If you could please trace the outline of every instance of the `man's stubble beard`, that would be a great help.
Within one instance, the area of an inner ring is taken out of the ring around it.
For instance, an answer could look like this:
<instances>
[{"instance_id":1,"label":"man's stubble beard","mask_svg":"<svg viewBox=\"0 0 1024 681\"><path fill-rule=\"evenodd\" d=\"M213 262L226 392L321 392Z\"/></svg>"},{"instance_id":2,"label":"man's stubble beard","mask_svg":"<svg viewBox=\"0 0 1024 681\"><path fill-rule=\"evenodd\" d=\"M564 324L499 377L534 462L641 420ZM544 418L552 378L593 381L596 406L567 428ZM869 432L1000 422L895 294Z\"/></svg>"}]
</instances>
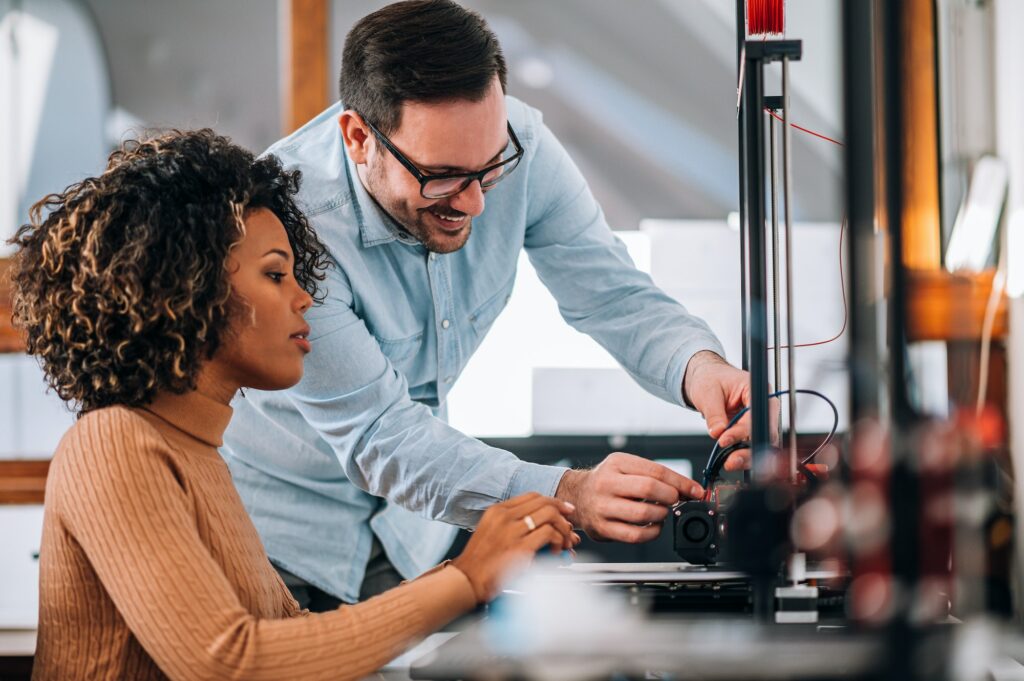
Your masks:
<instances>
[{"instance_id":1,"label":"man's stubble beard","mask_svg":"<svg viewBox=\"0 0 1024 681\"><path fill-rule=\"evenodd\" d=\"M430 252L445 254L457 251L465 246L472 231L472 218L469 219L463 234L456 240L435 232L423 222L425 210L414 210L410 208L407 201L393 197L390 192L382 169L370 170L367 175L370 195L384 211L389 216L406 232L418 240ZM435 204L435 208L442 204Z\"/></svg>"}]
</instances>

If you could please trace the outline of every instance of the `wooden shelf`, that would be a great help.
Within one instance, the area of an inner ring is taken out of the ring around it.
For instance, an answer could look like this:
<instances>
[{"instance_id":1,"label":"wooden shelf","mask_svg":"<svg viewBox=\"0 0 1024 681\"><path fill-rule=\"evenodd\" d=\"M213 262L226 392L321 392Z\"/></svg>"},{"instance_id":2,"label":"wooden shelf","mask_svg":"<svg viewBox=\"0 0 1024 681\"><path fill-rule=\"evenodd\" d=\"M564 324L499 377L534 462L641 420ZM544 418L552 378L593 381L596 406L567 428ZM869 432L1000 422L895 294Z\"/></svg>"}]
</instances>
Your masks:
<instances>
[{"instance_id":1,"label":"wooden shelf","mask_svg":"<svg viewBox=\"0 0 1024 681\"><path fill-rule=\"evenodd\" d=\"M47 474L50 464L50 460L6 460L0 462L0 504L43 504Z\"/></svg>"}]
</instances>

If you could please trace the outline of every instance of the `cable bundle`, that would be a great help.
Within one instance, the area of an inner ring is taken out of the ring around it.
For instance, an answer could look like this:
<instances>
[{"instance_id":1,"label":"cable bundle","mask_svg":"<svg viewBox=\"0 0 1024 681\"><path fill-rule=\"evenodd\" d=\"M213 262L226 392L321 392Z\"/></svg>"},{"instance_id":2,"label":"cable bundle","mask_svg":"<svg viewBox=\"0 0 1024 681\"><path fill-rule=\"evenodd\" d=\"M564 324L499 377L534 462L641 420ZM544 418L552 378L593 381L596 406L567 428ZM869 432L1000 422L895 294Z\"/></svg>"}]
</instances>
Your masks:
<instances>
[{"instance_id":1,"label":"cable bundle","mask_svg":"<svg viewBox=\"0 0 1024 681\"><path fill-rule=\"evenodd\" d=\"M783 34L785 29L784 12L785 0L747 0L747 29L749 35L772 34Z\"/></svg>"},{"instance_id":2,"label":"cable bundle","mask_svg":"<svg viewBox=\"0 0 1024 681\"><path fill-rule=\"evenodd\" d=\"M712 493L711 486L717 481L726 460L732 453L738 450L751 447L748 442L738 442L726 448L720 450L717 441L713 447L707 463L703 472L702 482L705 492L706 498L710 498ZM829 433L820 445L810 454L798 462L798 466L805 475L812 480L816 477L807 467L817 454L825 448L832 440L838 428L839 422L839 414L836 405L826 396L818 391L807 389L794 389L796 393L818 397L829 405L833 413L833 424ZM752 407L746 406L734 415L728 424L725 430L732 428ZM788 394L789 390L780 390L769 395L769 399L781 397Z\"/></svg>"}]
</instances>

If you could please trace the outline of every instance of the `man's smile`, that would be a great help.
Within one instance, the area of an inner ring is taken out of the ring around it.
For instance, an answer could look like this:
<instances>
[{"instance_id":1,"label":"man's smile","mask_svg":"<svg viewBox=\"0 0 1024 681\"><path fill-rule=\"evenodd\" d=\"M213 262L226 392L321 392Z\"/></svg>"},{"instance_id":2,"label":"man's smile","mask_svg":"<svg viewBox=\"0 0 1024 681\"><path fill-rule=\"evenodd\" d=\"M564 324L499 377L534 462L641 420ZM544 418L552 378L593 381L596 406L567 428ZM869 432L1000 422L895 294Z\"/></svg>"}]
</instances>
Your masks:
<instances>
[{"instance_id":1,"label":"man's smile","mask_svg":"<svg viewBox=\"0 0 1024 681\"><path fill-rule=\"evenodd\" d=\"M469 223L469 217L466 213L451 214L447 214L431 209L425 210L434 220L438 228L446 232L452 233L460 231Z\"/></svg>"}]
</instances>

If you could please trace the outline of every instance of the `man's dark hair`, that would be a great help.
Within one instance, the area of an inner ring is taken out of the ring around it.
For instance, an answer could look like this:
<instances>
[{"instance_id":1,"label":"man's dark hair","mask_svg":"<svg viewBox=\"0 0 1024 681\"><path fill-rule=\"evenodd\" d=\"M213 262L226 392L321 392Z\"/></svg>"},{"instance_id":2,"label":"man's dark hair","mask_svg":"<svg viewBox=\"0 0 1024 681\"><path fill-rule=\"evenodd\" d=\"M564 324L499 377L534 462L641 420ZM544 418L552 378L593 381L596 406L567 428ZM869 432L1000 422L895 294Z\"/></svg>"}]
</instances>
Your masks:
<instances>
[{"instance_id":1,"label":"man's dark hair","mask_svg":"<svg viewBox=\"0 0 1024 681\"><path fill-rule=\"evenodd\" d=\"M481 101L497 74L504 92L506 86L507 68L498 40L480 15L449 0L405 0L384 7L362 18L348 33L344 47L339 87L341 101L346 108L355 110L383 133L390 134L400 126L401 105L406 101L431 102L458 100Z\"/></svg>"}]
</instances>

